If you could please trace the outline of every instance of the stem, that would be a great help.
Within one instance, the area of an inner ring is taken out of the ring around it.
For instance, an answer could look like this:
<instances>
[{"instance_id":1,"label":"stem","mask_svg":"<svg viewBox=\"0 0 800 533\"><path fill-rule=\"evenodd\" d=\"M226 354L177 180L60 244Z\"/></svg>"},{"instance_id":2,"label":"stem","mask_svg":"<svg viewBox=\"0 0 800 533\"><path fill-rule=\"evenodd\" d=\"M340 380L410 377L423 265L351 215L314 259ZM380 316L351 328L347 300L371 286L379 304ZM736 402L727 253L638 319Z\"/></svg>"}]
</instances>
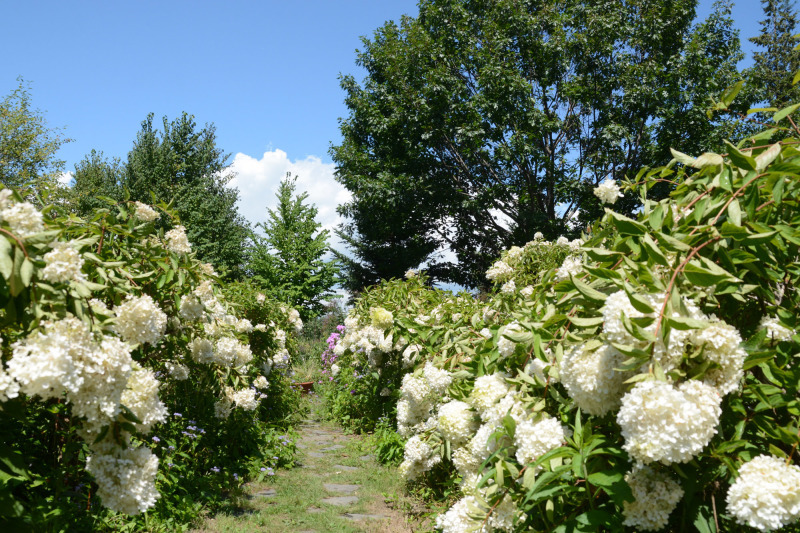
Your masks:
<instances>
[{"instance_id":1,"label":"stem","mask_svg":"<svg viewBox=\"0 0 800 533\"><path fill-rule=\"evenodd\" d=\"M0 232L4 233L13 238L22 250L26 257L26 258L30 258L29 257L28 253L23 243L22 242L17 236L10 232L2 228L0 228Z\"/></svg>"}]
</instances>

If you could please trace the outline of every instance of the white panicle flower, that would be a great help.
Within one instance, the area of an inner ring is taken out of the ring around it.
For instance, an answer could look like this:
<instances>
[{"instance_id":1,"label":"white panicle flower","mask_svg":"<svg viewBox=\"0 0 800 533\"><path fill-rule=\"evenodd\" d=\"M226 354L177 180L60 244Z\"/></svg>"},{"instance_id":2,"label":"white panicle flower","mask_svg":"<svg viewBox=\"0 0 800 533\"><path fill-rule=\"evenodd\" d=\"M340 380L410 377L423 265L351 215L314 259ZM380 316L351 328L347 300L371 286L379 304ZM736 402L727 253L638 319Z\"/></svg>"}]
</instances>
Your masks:
<instances>
[{"instance_id":1,"label":"white panicle flower","mask_svg":"<svg viewBox=\"0 0 800 533\"><path fill-rule=\"evenodd\" d=\"M243 389L234 392L231 398L237 407L241 408L246 411L250 411L255 409L259 406L259 401L256 395L256 390L249 388Z\"/></svg>"},{"instance_id":2,"label":"white panicle flower","mask_svg":"<svg viewBox=\"0 0 800 533\"><path fill-rule=\"evenodd\" d=\"M521 465L525 465L536 460L537 458L551 450L560 447L572 431L563 427L556 418L548 418L537 422L526 419L517 424L514 439L516 450L516 456ZM538 466L537 471L542 468Z\"/></svg>"},{"instance_id":3,"label":"white panicle flower","mask_svg":"<svg viewBox=\"0 0 800 533\"><path fill-rule=\"evenodd\" d=\"M185 232L184 226L180 225L165 233L166 245L168 250L178 254L191 253L191 245Z\"/></svg>"},{"instance_id":4,"label":"white panicle flower","mask_svg":"<svg viewBox=\"0 0 800 533\"><path fill-rule=\"evenodd\" d=\"M215 417L221 419L227 419L231 412L233 407L233 403L231 399L225 397L217 401L214 406L215 412Z\"/></svg>"},{"instance_id":5,"label":"white panicle flower","mask_svg":"<svg viewBox=\"0 0 800 533\"><path fill-rule=\"evenodd\" d=\"M42 279L53 282L65 282L70 281L81 282L87 280L81 270L85 261L76 249L73 242L55 242L50 244L52 250L44 255L45 267L41 272Z\"/></svg>"},{"instance_id":6,"label":"white panicle flower","mask_svg":"<svg viewBox=\"0 0 800 533\"><path fill-rule=\"evenodd\" d=\"M247 344L239 343L236 350L233 366L236 368L241 367L249 363L253 359L253 355L249 345Z\"/></svg>"},{"instance_id":7,"label":"white panicle flower","mask_svg":"<svg viewBox=\"0 0 800 533\"><path fill-rule=\"evenodd\" d=\"M439 407L438 420L438 426L441 433L444 438L451 442L452 446L459 446L466 443L473 436L479 425L473 412L467 403L460 401L452 401Z\"/></svg>"},{"instance_id":8,"label":"white panicle flower","mask_svg":"<svg viewBox=\"0 0 800 533\"><path fill-rule=\"evenodd\" d=\"M623 196L619 187L613 179L607 179L594 189L594 195L600 199L604 203L614 204L617 200L619 198Z\"/></svg>"},{"instance_id":9,"label":"white panicle flower","mask_svg":"<svg viewBox=\"0 0 800 533\"><path fill-rule=\"evenodd\" d=\"M594 415L601 416L608 412L617 408L625 391L625 382L630 373L616 370L626 358L623 354L607 344L592 351L586 350L586 345L582 343L563 355L559 375L570 396L584 412Z\"/></svg>"},{"instance_id":10,"label":"white panicle flower","mask_svg":"<svg viewBox=\"0 0 800 533\"><path fill-rule=\"evenodd\" d=\"M515 321L502 328L497 344L498 350L503 357L507 357L513 354L516 346L516 342L506 337L506 335L523 332L522 328L518 322Z\"/></svg>"},{"instance_id":11,"label":"white panicle flower","mask_svg":"<svg viewBox=\"0 0 800 533\"><path fill-rule=\"evenodd\" d=\"M565 246L569 246L570 242L568 238L564 236L560 236L556 241L555 245Z\"/></svg>"},{"instance_id":12,"label":"white panicle flower","mask_svg":"<svg viewBox=\"0 0 800 533\"><path fill-rule=\"evenodd\" d=\"M411 279L417 277L418 274L416 270L412 269L408 269L405 273L405 278L407 279Z\"/></svg>"},{"instance_id":13,"label":"white panicle flower","mask_svg":"<svg viewBox=\"0 0 800 533\"><path fill-rule=\"evenodd\" d=\"M277 329L274 334L274 338L277 343L279 348L285 348L286 340L286 333L285 331L281 329Z\"/></svg>"},{"instance_id":14,"label":"white panicle flower","mask_svg":"<svg viewBox=\"0 0 800 533\"><path fill-rule=\"evenodd\" d=\"M9 375L3 367L2 363L0 361L0 402L4 402L12 398L16 398L19 393L19 385L10 374Z\"/></svg>"},{"instance_id":15,"label":"white panicle flower","mask_svg":"<svg viewBox=\"0 0 800 533\"><path fill-rule=\"evenodd\" d=\"M335 363L330 366L332 376L334 376L334 377L338 375L340 371L340 366L337 364Z\"/></svg>"},{"instance_id":16,"label":"white panicle flower","mask_svg":"<svg viewBox=\"0 0 800 533\"><path fill-rule=\"evenodd\" d=\"M727 510L735 516L738 523L745 524L763 531L775 530L800 519L800 468L796 465L787 465L784 459L766 455L760 455L740 467L739 476L729 489L727 500Z\"/></svg>"},{"instance_id":17,"label":"white panicle flower","mask_svg":"<svg viewBox=\"0 0 800 533\"><path fill-rule=\"evenodd\" d=\"M202 302L210 307L217 301L213 290L213 286L211 281L205 280L196 287L193 292Z\"/></svg>"},{"instance_id":18,"label":"white panicle flower","mask_svg":"<svg viewBox=\"0 0 800 533\"><path fill-rule=\"evenodd\" d=\"M185 366L181 364L175 364L170 362L166 362L165 366L170 376L171 377L178 381L182 381L188 379L189 375L189 369Z\"/></svg>"},{"instance_id":19,"label":"white panicle flower","mask_svg":"<svg viewBox=\"0 0 800 533\"><path fill-rule=\"evenodd\" d=\"M443 533L462 533L470 531L477 531L479 527L481 532L486 532L485 528L481 527L481 520L477 520L470 517L470 513L475 514L476 510L480 509L474 496L466 496L457 502L445 513L436 517L435 528Z\"/></svg>"},{"instance_id":20,"label":"white panicle flower","mask_svg":"<svg viewBox=\"0 0 800 533\"><path fill-rule=\"evenodd\" d=\"M533 294L534 290L534 286L528 285L521 289L520 290L520 294L525 297L529 297Z\"/></svg>"},{"instance_id":21,"label":"white panicle flower","mask_svg":"<svg viewBox=\"0 0 800 533\"><path fill-rule=\"evenodd\" d=\"M760 327L767 330L767 338L775 343L789 340L795 333L795 331L782 325L777 317L765 317L761 318Z\"/></svg>"},{"instance_id":22,"label":"white panicle flower","mask_svg":"<svg viewBox=\"0 0 800 533\"><path fill-rule=\"evenodd\" d=\"M571 240L569 244L570 250L573 252L579 252L583 244L582 240L578 238Z\"/></svg>"},{"instance_id":23,"label":"white panicle flower","mask_svg":"<svg viewBox=\"0 0 800 533\"><path fill-rule=\"evenodd\" d=\"M27 202L24 202L15 204L0 211L0 219L8 223L13 233L20 238L25 238L44 231L44 226L42 214L31 204Z\"/></svg>"},{"instance_id":24,"label":"white panicle flower","mask_svg":"<svg viewBox=\"0 0 800 533\"><path fill-rule=\"evenodd\" d=\"M303 328L303 323L300 316L299 312L295 309L291 309L288 314L288 319L289 323L293 325L297 333L301 332Z\"/></svg>"},{"instance_id":25,"label":"white panicle flower","mask_svg":"<svg viewBox=\"0 0 800 533\"><path fill-rule=\"evenodd\" d=\"M492 332L487 328L483 328L479 333L483 338L487 339L487 340L492 338Z\"/></svg>"},{"instance_id":26,"label":"white panicle flower","mask_svg":"<svg viewBox=\"0 0 800 533\"><path fill-rule=\"evenodd\" d=\"M667 464L678 462L687 462L703 450L715 433L721 412L720 406L721 398L714 388L699 381L691 380L680 384L677 388L668 383L659 381L638 382L632 390L623 396L617 418L625 443L623 447L637 462L646 464L657 461Z\"/></svg>"},{"instance_id":27,"label":"white panicle flower","mask_svg":"<svg viewBox=\"0 0 800 533\"><path fill-rule=\"evenodd\" d=\"M223 337L217 341L215 353L215 362L221 366L232 367L237 357L237 352L242 344L237 339L230 337Z\"/></svg>"},{"instance_id":28,"label":"white panicle flower","mask_svg":"<svg viewBox=\"0 0 800 533\"><path fill-rule=\"evenodd\" d=\"M634 498L633 502L623 502L624 525L651 531L656 531L664 528L667 524L669 516L683 496L684 492L677 482L663 474L647 466L636 467L624 477L630 487Z\"/></svg>"},{"instance_id":29,"label":"white panicle flower","mask_svg":"<svg viewBox=\"0 0 800 533\"><path fill-rule=\"evenodd\" d=\"M419 436L415 435L406 442L404 450L404 462L406 466L403 470L404 478L408 480L412 480L422 472L429 470L436 464L442 461L439 454L433 454L433 450L427 443L422 441Z\"/></svg>"},{"instance_id":30,"label":"white panicle flower","mask_svg":"<svg viewBox=\"0 0 800 533\"><path fill-rule=\"evenodd\" d=\"M135 212L135 217L141 221L148 222L156 220L160 218L160 214L155 210L148 205L138 201L134 202Z\"/></svg>"},{"instance_id":31,"label":"white panicle flower","mask_svg":"<svg viewBox=\"0 0 800 533\"><path fill-rule=\"evenodd\" d=\"M511 277L514 272L513 268L503 261L496 261L492 266L486 273L486 278L491 281L504 281Z\"/></svg>"},{"instance_id":32,"label":"white panicle flower","mask_svg":"<svg viewBox=\"0 0 800 533\"><path fill-rule=\"evenodd\" d=\"M423 369L423 376L431 390L434 394L443 395L446 391L452 381L452 375L446 370L437 368L429 362L426 363Z\"/></svg>"},{"instance_id":33,"label":"white panicle flower","mask_svg":"<svg viewBox=\"0 0 800 533\"><path fill-rule=\"evenodd\" d=\"M570 256L565 259L562 264L557 270L555 274L556 279L560 281L561 280L569 279L570 276L576 276L583 271L583 264L581 258L577 256Z\"/></svg>"},{"instance_id":34,"label":"white panicle flower","mask_svg":"<svg viewBox=\"0 0 800 533\"><path fill-rule=\"evenodd\" d=\"M253 382L253 386L259 389L263 390L268 388L269 384L265 376L261 375L260 374Z\"/></svg>"},{"instance_id":35,"label":"white panicle flower","mask_svg":"<svg viewBox=\"0 0 800 533\"><path fill-rule=\"evenodd\" d=\"M202 338L194 338L191 345L191 353L192 357L196 362L206 364L212 363L215 359L214 354L214 348L212 343L208 339Z\"/></svg>"},{"instance_id":36,"label":"white panicle flower","mask_svg":"<svg viewBox=\"0 0 800 533\"><path fill-rule=\"evenodd\" d=\"M509 280L501 286L500 291L501 293L506 294L513 294L516 290L516 285L514 280Z\"/></svg>"},{"instance_id":37,"label":"white panicle flower","mask_svg":"<svg viewBox=\"0 0 800 533\"><path fill-rule=\"evenodd\" d=\"M287 349L283 348L278 351L272 358L272 362L274 367L279 368L286 368L290 361L290 355Z\"/></svg>"},{"instance_id":38,"label":"white panicle flower","mask_svg":"<svg viewBox=\"0 0 800 533\"><path fill-rule=\"evenodd\" d=\"M85 376L82 371L82 362L92 360L94 356L95 344L91 333L84 323L73 316L56 322L45 323L43 331L34 332L25 339L12 345L13 356L8 363L8 374L19 383L21 391L30 396L37 395L44 399L61 396L65 391L77 393L83 385Z\"/></svg>"},{"instance_id":39,"label":"white panicle flower","mask_svg":"<svg viewBox=\"0 0 800 533\"><path fill-rule=\"evenodd\" d=\"M373 327L384 330L392 326L394 317L391 312L381 307L370 308L370 316Z\"/></svg>"},{"instance_id":40,"label":"white panicle flower","mask_svg":"<svg viewBox=\"0 0 800 533\"><path fill-rule=\"evenodd\" d=\"M189 294L181 297L179 314L181 318L189 322L197 321L204 318L205 314L205 310L202 302L193 294Z\"/></svg>"},{"instance_id":41,"label":"white panicle flower","mask_svg":"<svg viewBox=\"0 0 800 533\"><path fill-rule=\"evenodd\" d=\"M253 330L253 326L251 322L246 318L242 318L237 321L235 325L236 331L240 333L248 333Z\"/></svg>"},{"instance_id":42,"label":"white panicle flower","mask_svg":"<svg viewBox=\"0 0 800 533\"><path fill-rule=\"evenodd\" d=\"M524 251L521 247L517 246L512 246L506 253L505 257L506 261L509 265L514 265L523 257Z\"/></svg>"},{"instance_id":43,"label":"white panicle flower","mask_svg":"<svg viewBox=\"0 0 800 533\"><path fill-rule=\"evenodd\" d=\"M500 502L494 509L488 519L488 525L495 531L504 531L509 532L514 530L513 526L515 521L520 514L514 502L507 493Z\"/></svg>"},{"instance_id":44,"label":"white panicle flower","mask_svg":"<svg viewBox=\"0 0 800 533\"><path fill-rule=\"evenodd\" d=\"M539 241L544 240L544 236L542 232L536 232L534 235L534 241Z\"/></svg>"},{"instance_id":45,"label":"white panicle flower","mask_svg":"<svg viewBox=\"0 0 800 533\"><path fill-rule=\"evenodd\" d=\"M504 379L508 376L503 373L496 373L479 377L475 381L473 390L468 399L469 404L478 411L482 416L502 398L508 393L510 387Z\"/></svg>"},{"instance_id":46,"label":"white panicle flower","mask_svg":"<svg viewBox=\"0 0 800 533\"><path fill-rule=\"evenodd\" d=\"M385 387L380 391L379 395L383 397L387 397L391 395L391 391L386 387Z\"/></svg>"},{"instance_id":47,"label":"white panicle flower","mask_svg":"<svg viewBox=\"0 0 800 533\"><path fill-rule=\"evenodd\" d=\"M407 374L403 376L401 388L401 392L409 399L418 404L422 404L426 402L431 390L426 380L420 377L415 376L411 374Z\"/></svg>"},{"instance_id":48,"label":"white panicle flower","mask_svg":"<svg viewBox=\"0 0 800 533\"><path fill-rule=\"evenodd\" d=\"M259 293L258 295L257 293L256 299L257 303L262 304L265 302L266 298L266 297L263 293Z\"/></svg>"},{"instance_id":49,"label":"white panicle flower","mask_svg":"<svg viewBox=\"0 0 800 533\"><path fill-rule=\"evenodd\" d=\"M404 368L409 368L414 365L419 354L422 350L422 346L418 344L414 344L406 347L402 354L402 363Z\"/></svg>"},{"instance_id":50,"label":"white panicle flower","mask_svg":"<svg viewBox=\"0 0 800 533\"><path fill-rule=\"evenodd\" d=\"M742 341L740 334L736 328L722 321L715 321L702 330L692 330L690 337L694 345L704 347L703 355L709 360L720 366L709 370L705 373L704 381L718 390L721 395L725 395L737 389L743 375L743 365L747 355L745 351L740 345Z\"/></svg>"},{"instance_id":51,"label":"white panicle flower","mask_svg":"<svg viewBox=\"0 0 800 533\"><path fill-rule=\"evenodd\" d=\"M154 505L159 496L155 486L155 479L158 468L158 458L146 447L133 448L129 446L127 448L115 447L111 453L90 456L87 460L86 470L94 477L98 487L97 495L105 507L125 514L136 515L146 511Z\"/></svg>"},{"instance_id":52,"label":"white panicle flower","mask_svg":"<svg viewBox=\"0 0 800 533\"><path fill-rule=\"evenodd\" d=\"M358 326L358 317L354 315L348 315L345 319L344 323L346 330L352 330L357 328Z\"/></svg>"},{"instance_id":53,"label":"white panicle flower","mask_svg":"<svg viewBox=\"0 0 800 533\"><path fill-rule=\"evenodd\" d=\"M256 331L263 332L267 331L267 326L264 324L256 324L253 329Z\"/></svg>"},{"instance_id":54,"label":"white panicle flower","mask_svg":"<svg viewBox=\"0 0 800 533\"><path fill-rule=\"evenodd\" d=\"M160 384L151 370L136 366L128 379L127 387L123 394L120 401L142 422L134 424L141 433L148 433L153 424L165 421L167 412L163 403L159 400L158 391Z\"/></svg>"},{"instance_id":55,"label":"white panicle flower","mask_svg":"<svg viewBox=\"0 0 800 533\"><path fill-rule=\"evenodd\" d=\"M201 271L207 275L212 276L218 276L218 275L213 266L209 263L201 263L200 266Z\"/></svg>"},{"instance_id":56,"label":"white panicle flower","mask_svg":"<svg viewBox=\"0 0 800 533\"><path fill-rule=\"evenodd\" d=\"M115 330L126 342L142 344L147 343L154 345L164 336L167 320L167 316L158 306L149 295L134 297L129 295L124 302L115 309L117 317Z\"/></svg>"}]
</instances>

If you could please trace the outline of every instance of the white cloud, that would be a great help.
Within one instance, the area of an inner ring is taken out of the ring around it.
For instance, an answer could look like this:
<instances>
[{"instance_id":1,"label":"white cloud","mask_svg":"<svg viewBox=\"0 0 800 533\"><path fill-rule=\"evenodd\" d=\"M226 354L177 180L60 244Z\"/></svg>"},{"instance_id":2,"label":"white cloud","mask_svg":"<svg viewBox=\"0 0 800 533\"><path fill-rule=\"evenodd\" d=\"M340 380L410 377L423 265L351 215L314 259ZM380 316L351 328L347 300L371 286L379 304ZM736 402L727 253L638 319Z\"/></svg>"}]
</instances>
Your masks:
<instances>
[{"instance_id":1,"label":"white cloud","mask_svg":"<svg viewBox=\"0 0 800 533\"><path fill-rule=\"evenodd\" d=\"M67 186L71 185L74 177L73 173L70 171L66 171L68 172L61 173L57 178L58 182L59 182L63 185Z\"/></svg>"},{"instance_id":2,"label":"white cloud","mask_svg":"<svg viewBox=\"0 0 800 533\"><path fill-rule=\"evenodd\" d=\"M243 153L237 153L234 158L231 169L237 176L231 180L230 186L239 188L239 199L238 206L241 214L255 226L256 223L266 222L268 217L267 208L274 209L277 205L276 195L280 182L288 173L297 177L296 193L308 192L306 203L316 205L318 212L316 220L325 228L331 231L343 219L336 212L337 205L350 201L351 194L334 179L334 163L323 163L319 157L309 156L304 159L292 161L284 151L276 149L264 153L260 160ZM338 240L332 237L331 244L334 248L340 248Z\"/></svg>"}]
</instances>

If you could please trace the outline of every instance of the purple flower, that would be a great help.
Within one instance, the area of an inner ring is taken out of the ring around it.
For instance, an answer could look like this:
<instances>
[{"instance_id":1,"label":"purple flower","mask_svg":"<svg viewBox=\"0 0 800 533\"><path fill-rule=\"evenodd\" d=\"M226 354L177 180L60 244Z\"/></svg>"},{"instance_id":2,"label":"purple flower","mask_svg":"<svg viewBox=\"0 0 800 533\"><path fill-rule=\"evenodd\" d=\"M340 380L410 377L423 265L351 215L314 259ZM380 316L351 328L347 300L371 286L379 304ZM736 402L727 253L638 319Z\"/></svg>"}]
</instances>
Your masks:
<instances>
[{"instance_id":1,"label":"purple flower","mask_svg":"<svg viewBox=\"0 0 800 533\"><path fill-rule=\"evenodd\" d=\"M158 443L160 442L160 440L157 436L153 436L152 439L153 442Z\"/></svg>"},{"instance_id":2,"label":"purple flower","mask_svg":"<svg viewBox=\"0 0 800 533\"><path fill-rule=\"evenodd\" d=\"M175 412L177 413L173 413L173 416L181 418L183 414Z\"/></svg>"},{"instance_id":3,"label":"purple flower","mask_svg":"<svg viewBox=\"0 0 800 533\"><path fill-rule=\"evenodd\" d=\"M235 480L238 480L239 478L238 474L236 473L234 473L233 476Z\"/></svg>"},{"instance_id":4,"label":"purple flower","mask_svg":"<svg viewBox=\"0 0 800 533\"><path fill-rule=\"evenodd\" d=\"M216 467L212 467L210 470L215 473L219 473L220 471L220 469L219 468L215 466Z\"/></svg>"},{"instance_id":5,"label":"purple flower","mask_svg":"<svg viewBox=\"0 0 800 533\"><path fill-rule=\"evenodd\" d=\"M261 472L265 472L267 469L265 467L261 467L260 470Z\"/></svg>"},{"instance_id":6,"label":"purple flower","mask_svg":"<svg viewBox=\"0 0 800 533\"><path fill-rule=\"evenodd\" d=\"M169 447L168 445L168 450L173 451L175 450L175 447L171 445Z\"/></svg>"}]
</instances>

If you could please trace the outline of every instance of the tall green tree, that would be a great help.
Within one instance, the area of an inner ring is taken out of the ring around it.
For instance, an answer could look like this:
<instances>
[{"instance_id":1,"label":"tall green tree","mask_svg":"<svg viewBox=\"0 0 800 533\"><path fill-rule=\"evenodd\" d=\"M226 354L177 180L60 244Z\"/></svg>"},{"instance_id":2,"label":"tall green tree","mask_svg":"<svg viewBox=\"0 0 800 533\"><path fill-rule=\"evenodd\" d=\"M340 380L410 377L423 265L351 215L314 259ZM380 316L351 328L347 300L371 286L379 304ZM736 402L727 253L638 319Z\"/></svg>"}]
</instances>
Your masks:
<instances>
[{"instance_id":1,"label":"tall green tree","mask_svg":"<svg viewBox=\"0 0 800 533\"><path fill-rule=\"evenodd\" d=\"M783 108L792 103L800 102L800 86L793 85L793 76L800 68L800 52L794 48L797 43L795 36L798 15L792 0L760 0L765 18L760 22L761 32L758 36L749 39L760 49L753 54L753 65L745 72L752 94L751 99L755 102L762 102L771 107Z\"/></svg>"},{"instance_id":2,"label":"tall green tree","mask_svg":"<svg viewBox=\"0 0 800 533\"><path fill-rule=\"evenodd\" d=\"M318 212L316 206L304 203L309 195L305 192L295 195L296 179L288 175L281 181L277 194L278 204L275 209L268 209L268 221L256 225L264 232L264 236L255 236L248 270L271 296L297 308L304 320L318 315L325 310L325 302L333 296L333 289L337 282L338 266L336 262L325 258L330 254L329 231L321 228L321 224L315 220Z\"/></svg>"},{"instance_id":3,"label":"tall green tree","mask_svg":"<svg viewBox=\"0 0 800 533\"><path fill-rule=\"evenodd\" d=\"M29 84L20 78L18 87L7 96L0 101L0 182L7 187L13 187L28 195L50 193L58 187L57 179L64 169L64 161L57 158L56 154L62 144L71 140L64 137L59 129L49 127L42 112L32 107Z\"/></svg>"},{"instance_id":4,"label":"tall green tree","mask_svg":"<svg viewBox=\"0 0 800 533\"><path fill-rule=\"evenodd\" d=\"M94 210L103 207L107 207L107 203L97 197L105 197L120 201L124 196L122 184L125 178L125 168L117 157L111 160L104 157L103 153L93 150L76 165L73 177L74 181L72 189L72 204L78 213L83 216L90 216Z\"/></svg>"},{"instance_id":5,"label":"tall green tree","mask_svg":"<svg viewBox=\"0 0 800 533\"><path fill-rule=\"evenodd\" d=\"M218 148L213 124L198 128L192 115L185 113L171 122L163 117L163 132L154 127L152 113L144 121L125 164L125 175L122 185L129 190L131 199L151 203L153 193L158 201L172 202L175 209L199 258L234 277L241 276L245 264L250 231L247 223L237 209L238 190L227 186L233 175L229 170L228 155Z\"/></svg>"},{"instance_id":6,"label":"tall green tree","mask_svg":"<svg viewBox=\"0 0 800 533\"><path fill-rule=\"evenodd\" d=\"M421 0L418 17L384 24L365 44L356 61L368 71L362 85L349 75L342 79L349 115L341 121L342 143L330 150L337 167L337 178L352 194L352 200L339 209L350 220L339 229L354 251L347 273L351 287L394 276L425 261L433 278L474 286L485 285L484 271L504 247L529 241L538 230L551 238L578 230L574 225L601 212L592 188L605 179L619 179L647 163L668 162L670 147L695 151L711 147L732 125L705 117L709 96L718 95L738 76L739 42L730 17L730 2L719 2L708 20L694 27L696 0L632 0L624 2L601 0ZM436 251L447 247L455 253L456 264L436 259ZM633 211L636 199L622 198L614 208Z\"/></svg>"}]
</instances>

